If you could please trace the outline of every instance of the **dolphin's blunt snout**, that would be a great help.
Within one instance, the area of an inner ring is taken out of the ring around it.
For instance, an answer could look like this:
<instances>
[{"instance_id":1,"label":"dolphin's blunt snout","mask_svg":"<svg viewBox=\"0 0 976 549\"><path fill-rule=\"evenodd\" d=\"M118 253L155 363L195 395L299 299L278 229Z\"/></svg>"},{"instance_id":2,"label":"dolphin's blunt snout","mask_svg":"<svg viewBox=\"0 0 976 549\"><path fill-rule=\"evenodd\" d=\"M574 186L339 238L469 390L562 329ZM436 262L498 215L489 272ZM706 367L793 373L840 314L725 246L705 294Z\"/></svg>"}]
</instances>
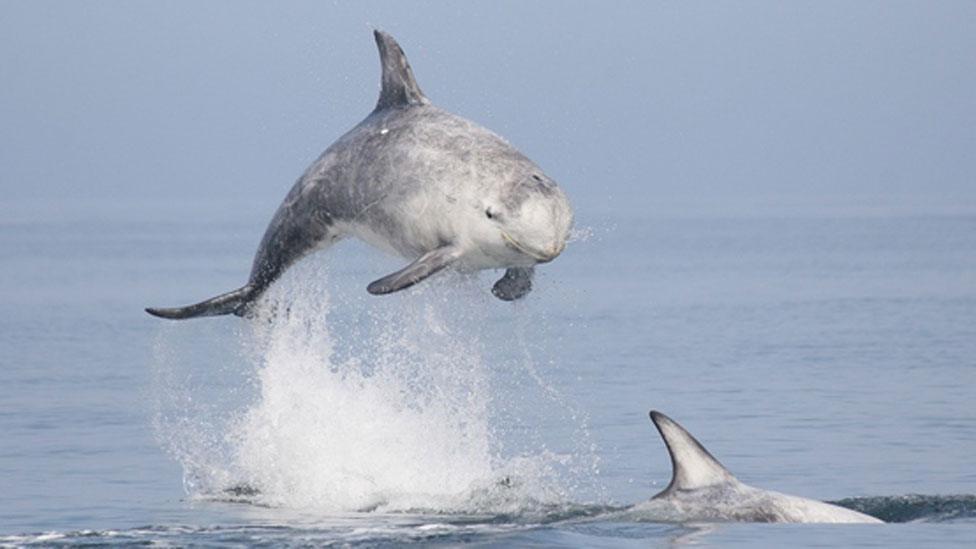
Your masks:
<instances>
[{"instance_id":1,"label":"dolphin's blunt snout","mask_svg":"<svg viewBox=\"0 0 976 549\"><path fill-rule=\"evenodd\" d=\"M539 263L547 263L552 261L562 252L565 247L565 241L561 241L554 243L548 250L542 250L531 247L519 242L503 230L502 235L504 240L509 247L533 258Z\"/></svg>"},{"instance_id":2,"label":"dolphin's blunt snout","mask_svg":"<svg viewBox=\"0 0 976 549\"><path fill-rule=\"evenodd\" d=\"M566 248L568 240L568 234L566 235L561 235L556 237L546 254L545 254L547 258L545 262L551 261L560 255Z\"/></svg>"},{"instance_id":3,"label":"dolphin's blunt snout","mask_svg":"<svg viewBox=\"0 0 976 549\"><path fill-rule=\"evenodd\" d=\"M565 248L565 243L556 243L549 249L547 253L543 254L542 253L542 257L538 257L540 263L546 263L550 262L560 255Z\"/></svg>"},{"instance_id":4,"label":"dolphin's blunt snout","mask_svg":"<svg viewBox=\"0 0 976 549\"><path fill-rule=\"evenodd\" d=\"M561 239L553 246L553 250L552 257L554 258L561 254L565 250L567 243L567 239Z\"/></svg>"}]
</instances>

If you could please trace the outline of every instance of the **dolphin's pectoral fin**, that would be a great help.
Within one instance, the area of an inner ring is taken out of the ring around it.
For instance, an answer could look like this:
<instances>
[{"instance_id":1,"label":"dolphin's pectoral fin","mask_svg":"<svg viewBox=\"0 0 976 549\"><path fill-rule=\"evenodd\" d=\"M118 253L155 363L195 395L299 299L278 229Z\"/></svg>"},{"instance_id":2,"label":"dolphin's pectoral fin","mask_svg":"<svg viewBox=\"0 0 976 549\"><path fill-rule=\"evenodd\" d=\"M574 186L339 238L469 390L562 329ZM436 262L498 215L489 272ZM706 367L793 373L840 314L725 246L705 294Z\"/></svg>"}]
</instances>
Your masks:
<instances>
[{"instance_id":1,"label":"dolphin's pectoral fin","mask_svg":"<svg viewBox=\"0 0 976 549\"><path fill-rule=\"evenodd\" d=\"M495 283L492 288L492 294L499 299L506 301L514 301L522 298L530 292L532 288L532 280L534 272L534 268L530 267L514 267L506 270L504 276Z\"/></svg>"},{"instance_id":2,"label":"dolphin's pectoral fin","mask_svg":"<svg viewBox=\"0 0 976 549\"><path fill-rule=\"evenodd\" d=\"M433 275L447 267L459 257L458 249L453 246L444 246L427 253L402 269L375 281L369 284L367 289L369 293L376 295L389 294L409 287Z\"/></svg>"}]
</instances>

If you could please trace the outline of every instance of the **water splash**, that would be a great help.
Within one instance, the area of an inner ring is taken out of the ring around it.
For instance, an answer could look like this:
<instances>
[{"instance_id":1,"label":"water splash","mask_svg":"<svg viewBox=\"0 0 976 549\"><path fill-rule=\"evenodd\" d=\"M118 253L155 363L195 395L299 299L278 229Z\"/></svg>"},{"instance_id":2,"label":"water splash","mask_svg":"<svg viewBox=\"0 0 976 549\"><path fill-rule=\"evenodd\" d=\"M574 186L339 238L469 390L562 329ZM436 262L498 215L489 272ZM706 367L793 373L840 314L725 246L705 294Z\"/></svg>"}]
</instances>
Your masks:
<instances>
[{"instance_id":1,"label":"water splash","mask_svg":"<svg viewBox=\"0 0 976 549\"><path fill-rule=\"evenodd\" d=\"M474 513L519 513L566 504L577 482L566 478L567 470L580 471L577 456L552 451L543 443L508 449L498 433L511 431L499 422L512 409L494 369L505 357L484 342L498 340L491 330L506 327L502 321L486 319L484 285L442 276L402 295L381 299L367 297L361 292L335 293L346 297L332 300L323 270L312 265L295 269L263 298L258 316L231 333L206 335L230 342L237 352L215 352L207 341L185 344L182 336L199 340L199 334L177 327L156 339L157 434L164 446L183 464L188 492L199 497L223 497L230 488L259 504L337 511L422 511ZM533 401L559 402L530 359L522 356L542 397ZM529 441L543 438L520 425ZM514 355L527 353L524 341ZM193 354L202 346L203 356Z\"/></svg>"}]
</instances>

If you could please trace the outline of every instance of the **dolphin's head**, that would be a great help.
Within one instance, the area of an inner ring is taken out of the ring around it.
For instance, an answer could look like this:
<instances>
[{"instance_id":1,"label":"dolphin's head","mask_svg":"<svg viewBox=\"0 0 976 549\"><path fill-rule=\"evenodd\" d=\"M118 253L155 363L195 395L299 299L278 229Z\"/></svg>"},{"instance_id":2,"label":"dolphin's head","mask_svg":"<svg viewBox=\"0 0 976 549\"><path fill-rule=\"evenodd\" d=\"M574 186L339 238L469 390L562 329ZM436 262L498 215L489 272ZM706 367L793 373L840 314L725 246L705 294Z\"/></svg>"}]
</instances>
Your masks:
<instances>
[{"instance_id":1,"label":"dolphin's head","mask_svg":"<svg viewBox=\"0 0 976 549\"><path fill-rule=\"evenodd\" d=\"M516 178L500 188L498 193L485 199L476 214L481 218L479 235L482 247L490 249L491 255L504 260L508 266L528 266L551 261L559 255L565 247L573 220L573 213L567 197L554 181L536 168Z\"/></svg>"}]
</instances>

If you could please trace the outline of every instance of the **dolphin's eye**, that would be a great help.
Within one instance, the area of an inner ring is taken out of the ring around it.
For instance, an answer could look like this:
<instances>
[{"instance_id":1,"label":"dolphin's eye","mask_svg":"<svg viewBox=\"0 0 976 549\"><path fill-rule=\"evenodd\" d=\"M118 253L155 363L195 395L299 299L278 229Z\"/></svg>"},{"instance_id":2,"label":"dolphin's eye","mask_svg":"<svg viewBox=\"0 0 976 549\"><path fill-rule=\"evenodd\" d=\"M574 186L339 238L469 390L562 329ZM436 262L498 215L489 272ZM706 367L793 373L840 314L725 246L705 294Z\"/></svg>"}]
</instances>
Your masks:
<instances>
[{"instance_id":1,"label":"dolphin's eye","mask_svg":"<svg viewBox=\"0 0 976 549\"><path fill-rule=\"evenodd\" d=\"M542 179L538 174L533 174L531 177L535 180L541 183Z\"/></svg>"},{"instance_id":2,"label":"dolphin's eye","mask_svg":"<svg viewBox=\"0 0 976 549\"><path fill-rule=\"evenodd\" d=\"M489 208L485 210L485 214L488 219L494 219L495 217L495 215L490 208Z\"/></svg>"}]
</instances>

